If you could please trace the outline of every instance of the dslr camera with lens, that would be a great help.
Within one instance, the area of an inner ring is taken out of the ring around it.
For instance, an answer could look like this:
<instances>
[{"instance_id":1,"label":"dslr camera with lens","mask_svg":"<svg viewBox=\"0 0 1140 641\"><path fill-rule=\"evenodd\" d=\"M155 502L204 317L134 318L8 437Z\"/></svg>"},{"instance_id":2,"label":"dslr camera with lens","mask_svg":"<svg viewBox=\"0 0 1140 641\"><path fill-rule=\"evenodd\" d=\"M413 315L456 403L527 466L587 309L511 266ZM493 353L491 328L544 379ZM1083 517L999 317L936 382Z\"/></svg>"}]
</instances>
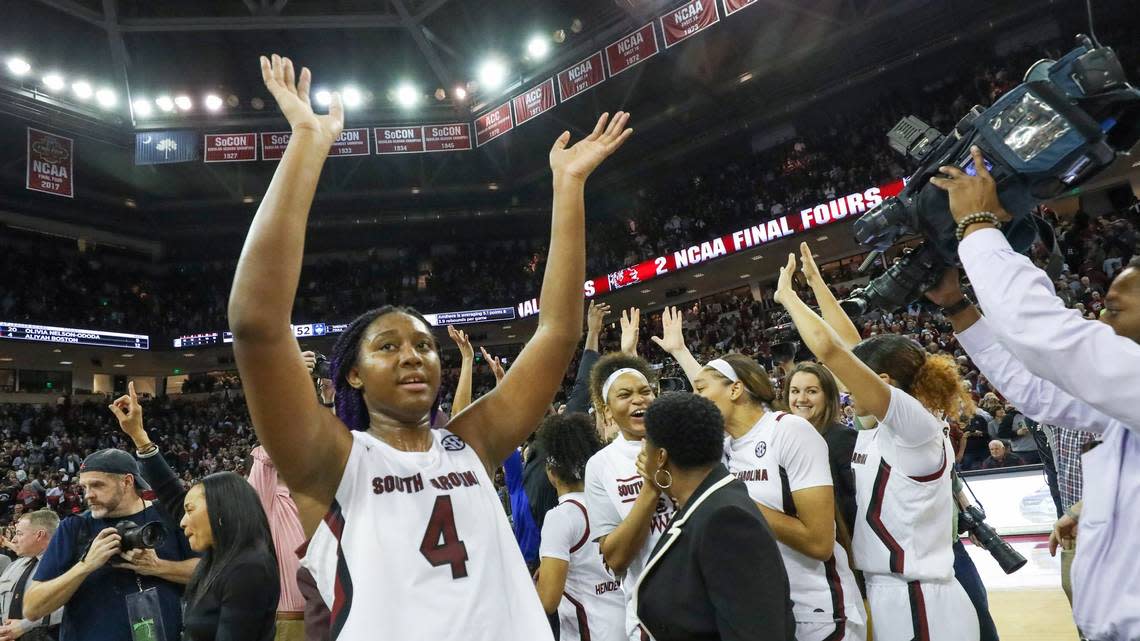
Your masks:
<instances>
[{"instance_id":1,"label":"dslr camera with lens","mask_svg":"<svg viewBox=\"0 0 1140 641\"><path fill-rule=\"evenodd\" d=\"M999 535L992 527L985 523L985 514L977 505L970 505L959 512L959 533L965 533L972 534L982 548L988 551L1006 574L1011 574L1025 565L1027 560Z\"/></svg>"}]
</instances>

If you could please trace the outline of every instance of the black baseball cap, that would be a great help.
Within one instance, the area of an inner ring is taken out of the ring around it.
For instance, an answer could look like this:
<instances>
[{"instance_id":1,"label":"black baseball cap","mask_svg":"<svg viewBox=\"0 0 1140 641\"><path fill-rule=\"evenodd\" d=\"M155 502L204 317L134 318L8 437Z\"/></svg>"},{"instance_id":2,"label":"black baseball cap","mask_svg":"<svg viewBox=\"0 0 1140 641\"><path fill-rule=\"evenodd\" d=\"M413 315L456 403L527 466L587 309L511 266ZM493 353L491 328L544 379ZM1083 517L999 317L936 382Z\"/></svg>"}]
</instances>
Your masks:
<instances>
[{"instance_id":1,"label":"black baseball cap","mask_svg":"<svg viewBox=\"0 0 1140 641\"><path fill-rule=\"evenodd\" d=\"M128 474L133 475L135 487L141 491L148 491L152 489L142 476L135 458L126 452L112 448L107 448L93 453L86 457L79 468L79 472L100 472L123 475Z\"/></svg>"}]
</instances>

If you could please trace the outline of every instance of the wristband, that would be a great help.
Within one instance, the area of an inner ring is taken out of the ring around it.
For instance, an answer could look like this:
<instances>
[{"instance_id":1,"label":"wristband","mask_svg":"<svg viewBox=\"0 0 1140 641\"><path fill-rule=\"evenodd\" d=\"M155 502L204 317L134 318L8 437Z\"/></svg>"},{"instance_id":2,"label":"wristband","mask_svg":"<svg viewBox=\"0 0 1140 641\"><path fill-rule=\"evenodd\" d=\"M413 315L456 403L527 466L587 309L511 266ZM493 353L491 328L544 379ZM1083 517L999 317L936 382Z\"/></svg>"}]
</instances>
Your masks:
<instances>
[{"instance_id":1,"label":"wristband","mask_svg":"<svg viewBox=\"0 0 1140 641\"><path fill-rule=\"evenodd\" d=\"M964 296L956 302L946 306L942 306L941 309L945 317L953 316L969 308L973 303L966 297Z\"/></svg>"},{"instance_id":2,"label":"wristband","mask_svg":"<svg viewBox=\"0 0 1140 641\"><path fill-rule=\"evenodd\" d=\"M969 226L979 223L987 223L991 224L996 228L1000 228L1001 224L996 214L984 211L971 214L967 216L958 222L956 230L956 237L958 241L962 241L966 230Z\"/></svg>"},{"instance_id":3,"label":"wristband","mask_svg":"<svg viewBox=\"0 0 1140 641\"><path fill-rule=\"evenodd\" d=\"M152 442L136 450L136 454L138 458L148 458L154 456L158 451L157 445Z\"/></svg>"}]
</instances>

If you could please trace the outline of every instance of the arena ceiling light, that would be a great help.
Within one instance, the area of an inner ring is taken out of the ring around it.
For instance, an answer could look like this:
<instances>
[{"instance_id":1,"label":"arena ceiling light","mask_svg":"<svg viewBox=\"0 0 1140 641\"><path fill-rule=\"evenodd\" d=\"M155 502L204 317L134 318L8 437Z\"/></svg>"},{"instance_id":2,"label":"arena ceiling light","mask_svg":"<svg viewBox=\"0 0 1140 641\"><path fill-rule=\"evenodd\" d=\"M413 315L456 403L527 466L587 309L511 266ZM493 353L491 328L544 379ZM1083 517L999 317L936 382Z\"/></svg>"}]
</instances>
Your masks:
<instances>
[{"instance_id":1,"label":"arena ceiling light","mask_svg":"<svg viewBox=\"0 0 1140 641\"><path fill-rule=\"evenodd\" d=\"M454 88L453 95L456 100L462 101L467 98L467 89L461 85Z\"/></svg>"},{"instance_id":2,"label":"arena ceiling light","mask_svg":"<svg viewBox=\"0 0 1140 641\"><path fill-rule=\"evenodd\" d=\"M78 98L82 100L87 100L91 98L94 92L93 88L89 82L82 80L80 80L73 83L71 87L73 94Z\"/></svg>"},{"instance_id":3,"label":"arena ceiling light","mask_svg":"<svg viewBox=\"0 0 1140 641\"><path fill-rule=\"evenodd\" d=\"M134 100L132 104L133 112L135 116L145 118L150 116L153 111L151 102L145 98L139 98Z\"/></svg>"},{"instance_id":4,"label":"arena ceiling light","mask_svg":"<svg viewBox=\"0 0 1140 641\"><path fill-rule=\"evenodd\" d=\"M205 97L204 103L207 110L213 112L220 110L223 105L223 101L222 98L214 94L210 94Z\"/></svg>"},{"instance_id":5,"label":"arena ceiling light","mask_svg":"<svg viewBox=\"0 0 1140 641\"><path fill-rule=\"evenodd\" d=\"M479 67L477 75L480 84L482 88L489 91L493 91L503 86L508 74L508 68L501 58L495 57L490 57L483 62Z\"/></svg>"},{"instance_id":6,"label":"arena ceiling light","mask_svg":"<svg viewBox=\"0 0 1140 641\"><path fill-rule=\"evenodd\" d=\"M395 89L395 97L397 104L405 108L412 108L420 101L421 93L414 86L409 83L402 83Z\"/></svg>"},{"instance_id":7,"label":"arena ceiling light","mask_svg":"<svg viewBox=\"0 0 1140 641\"><path fill-rule=\"evenodd\" d=\"M174 101L170 96L163 95L156 98L155 103L160 110L168 113L173 111L175 107Z\"/></svg>"},{"instance_id":8,"label":"arena ceiling light","mask_svg":"<svg viewBox=\"0 0 1140 641\"><path fill-rule=\"evenodd\" d=\"M344 87L341 92L341 97L344 108L356 108L363 104L364 100L364 97L361 90L354 86L350 85Z\"/></svg>"},{"instance_id":9,"label":"arena ceiling light","mask_svg":"<svg viewBox=\"0 0 1140 641\"><path fill-rule=\"evenodd\" d=\"M10 73L16 76L23 76L27 74L31 71L31 65L25 59L18 57L11 57L6 60L6 65Z\"/></svg>"},{"instance_id":10,"label":"arena ceiling light","mask_svg":"<svg viewBox=\"0 0 1140 641\"><path fill-rule=\"evenodd\" d=\"M95 92L95 96L96 100L101 107L109 109L113 107L117 104L117 96L113 90L104 87Z\"/></svg>"},{"instance_id":11,"label":"arena ceiling light","mask_svg":"<svg viewBox=\"0 0 1140 641\"><path fill-rule=\"evenodd\" d=\"M176 107L180 110L184 111L188 111L192 108L193 104L190 97L186 95L179 95L174 99L174 103Z\"/></svg>"},{"instance_id":12,"label":"arena ceiling light","mask_svg":"<svg viewBox=\"0 0 1140 641\"><path fill-rule=\"evenodd\" d=\"M46 74L42 79L42 82L46 89L53 92L59 92L64 90L66 86L65 79L61 74L54 72Z\"/></svg>"},{"instance_id":13,"label":"arena ceiling light","mask_svg":"<svg viewBox=\"0 0 1140 641\"><path fill-rule=\"evenodd\" d=\"M317 91L314 96L316 101L318 105L323 106L328 106L331 102L331 94L328 90L322 89Z\"/></svg>"},{"instance_id":14,"label":"arena ceiling light","mask_svg":"<svg viewBox=\"0 0 1140 641\"><path fill-rule=\"evenodd\" d=\"M538 61L544 59L550 51L550 38L539 35L534 35L528 41L526 47L528 57L532 60Z\"/></svg>"}]
</instances>

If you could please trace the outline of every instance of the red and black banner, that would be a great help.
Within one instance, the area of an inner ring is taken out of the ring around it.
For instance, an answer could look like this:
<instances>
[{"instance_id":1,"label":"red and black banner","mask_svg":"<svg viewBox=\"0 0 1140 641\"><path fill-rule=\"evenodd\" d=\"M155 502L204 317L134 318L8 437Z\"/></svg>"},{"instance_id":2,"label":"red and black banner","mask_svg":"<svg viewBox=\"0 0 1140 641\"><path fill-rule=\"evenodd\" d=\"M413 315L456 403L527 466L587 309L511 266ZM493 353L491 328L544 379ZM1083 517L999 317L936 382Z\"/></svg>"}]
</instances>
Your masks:
<instances>
[{"instance_id":1,"label":"red and black banner","mask_svg":"<svg viewBox=\"0 0 1140 641\"><path fill-rule=\"evenodd\" d=\"M476 145L482 146L494 139L510 131L513 127L510 102L504 102L503 104L476 119L475 124Z\"/></svg>"},{"instance_id":2,"label":"red and black banner","mask_svg":"<svg viewBox=\"0 0 1140 641\"><path fill-rule=\"evenodd\" d=\"M560 100L563 102L605 81L602 52L599 52L558 73L557 78Z\"/></svg>"},{"instance_id":3,"label":"red and black banner","mask_svg":"<svg viewBox=\"0 0 1140 641\"><path fill-rule=\"evenodd\" d=\"M553 77L527 91L512 98L511 103L516 126L521 124L553 108L557 104Z\"/></svg>"},{"instance_id":4,"label":"red and black banner","mask_svg":"<svg viewBox=\"0 0 1140 641\"><path fill-rule=\"evenodd\" d=\"M417 126L409 126L407 127L379 127L374 129L374 135L376 143L376 155L415 153L423 153L425 149L423 131L425 127Z\"/></svg>"},{"instance_id":5,"label":"red and black banner","mask_svg":"<svg viewBox=\"0 0 1140 641\"><path fill-rule=\"evenodd\" d=\"M725 12L726 17L738 11L756 3L759 0L724 0Z\"/></svg>"},{"instance_id":6,"label":"red and black banner","mask_svg":"<svg viewBox=\"0 0 1140 641\"><path fill-rule=\"evenodd\" d=\"M715 0L692 0L659 18L661 23L666 48L673 46L720 21L719 11Z\"/></svg>"},{"instance_id":7,"label":"red and black banner","mask_svg":"<svg viewBox=\"0 0 1140 641\"><path fill-rule=\"evenodd\" d=\"M423 127L423 139L426 152L441 152L467 150L472 149L470 124L466 123L453 123L438 125L428 125Z\"/></svg>"},{"instance_id":8,"label":"red and black banner","mask_svg":"<svg viewBox=\"0 0 1140 641\"><path fill-rule=\"evenodd\" d=\"M71 198L74 198L74 143L72 139L28 127L27 132L27 162L26 189Z\"/></svg>"},{"instance_id":9,"label":"red and black banner","mask_svg":"<svg viewBox=\"0 0 1140 641\"><path fill-rule=\"evenodd\" d=\"M204 162L208 163L223 162L244 162L257 160L257 133L238 133L236 134L208 134L204 135L203 156Z\"/></svg>"},{"instance_id":10,"label":"red and black banner","mask_svg":"<svg viewBox=\"0 0 1140 641\"><path fill-rule=\"evenodd\" d=\"M645 61L658 53L659 49L653 23L649 23L636 31L625 36L605 48L604 53L611 77L615 76L635 65Z\"/></svg>"},{"instance_id":11,"label":"red and black banner","mask_svg":"<svg viewBox=\"0 0 1140 641\"><path fill-rule=\"evenodd\" d=\"M344 129L334 142L329 152L330 157L360 156L371 155L369 132L367 128Z\"/></svg>"},{"instance_id":12,"label":"red and black banner","mask_svg":"<svg viewBox=\"0 0 1140 641\"><path fill-rule=\"evenodd\" d=\"M262 160L278 160L282 158L285 150L291 137L291 132L266 132L260 134L262 153Z\"/></svg>"}]
</instances>

